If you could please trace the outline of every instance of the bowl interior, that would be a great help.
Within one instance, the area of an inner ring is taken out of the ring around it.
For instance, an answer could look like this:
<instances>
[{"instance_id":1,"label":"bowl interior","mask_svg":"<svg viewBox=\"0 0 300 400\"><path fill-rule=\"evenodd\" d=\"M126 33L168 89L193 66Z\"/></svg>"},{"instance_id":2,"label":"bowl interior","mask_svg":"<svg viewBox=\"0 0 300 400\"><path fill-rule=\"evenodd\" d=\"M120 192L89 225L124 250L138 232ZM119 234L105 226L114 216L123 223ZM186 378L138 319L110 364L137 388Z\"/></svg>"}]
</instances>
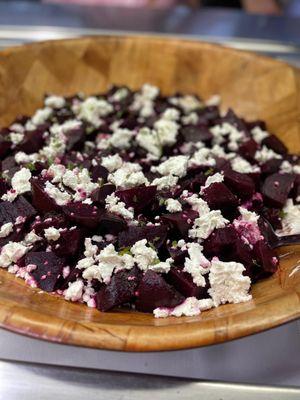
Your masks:
<instances>
[{"instance_id":1,"label":"bowl interior","mask_svg":"<svg viewBox=\"0 0 300 400\"><path fill-rule=\"evenodd\" d=\"M0 53L0 125L9 124L17 114L30 114L41 105L45 93L69 95L79 92L90 94L106 90L109 84L125 84L136 89L146 82L159 86L166 95L179 91L185 93L196 93L206 98L214 94L220 94L222 98L222 108L232 107L240 115L249 119L262 119L267 122L269 130L280 136L292 152L300 153L300 80L298 70L281 62L251 54L204 43L147 37L92 37L82 39L46 42L9 49ZM290 273L300 260L300 247L292 247L279 250L282 256L278 274L253 286L253 301L243 304L222 306L204 313L197 317L171 318L157 321L152 315L123 311L102 313L79 304L73 304L56 297L28 287L20 280L1 270L0 275L0 323L2 327L44 339L60 342L100 348L136 351L145 351L187 348L220 342L260 331L298 317L300 313L299 297L300 285L300 275Z\"/></svg>"}]
</instances>

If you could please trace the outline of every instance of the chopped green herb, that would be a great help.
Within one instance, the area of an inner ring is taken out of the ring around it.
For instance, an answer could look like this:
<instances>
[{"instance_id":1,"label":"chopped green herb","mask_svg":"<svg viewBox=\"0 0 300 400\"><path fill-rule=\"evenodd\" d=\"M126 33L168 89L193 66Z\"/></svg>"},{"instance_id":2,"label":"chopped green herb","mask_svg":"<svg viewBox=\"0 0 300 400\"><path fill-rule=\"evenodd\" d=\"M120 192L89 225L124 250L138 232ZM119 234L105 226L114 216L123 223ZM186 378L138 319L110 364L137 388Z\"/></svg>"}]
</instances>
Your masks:
<instances>
[{"instance_id":1,"label":"chopped green herb","mask_svg":"<svg viewBox=\"0 0 300 400\"><path fill-rule=\"evenodd\" d=\"M153 242L156 242L160 240L160 238L161 237L157 236L155 238L154 236Z\"/></svg>"},{"instance_id":2,"label":"chopped green herb","mask_svg":"<svg viewBox=\"0 0 300 400\"><path fill-rule=\"evenodd\" d=\"M159 206L163 206L165 204L166 200L167 199L161 198L159 200Z\"/></svg>"},{"instance_id":3,"label":"chopped green herb","mask_svg":"<svg viewBox=\"0 0 300 400\"><path fill-rule=\"evenodd\" d=\"M253 266L254 265L260 267L260 264L254 259L252 259Z\"/></svg>"},{"instance_id":4,"label":"chopped green herb","mask_svg":"<svg viewBox=\"0 0 300 400\"><path fill-rule=\"evenodd\" d=\"M172 247L177 247L178 242L175 240L173 241L172 242Z\"/></svg>"},{"instance_id":5,"label":"chopped green herb","mask_svg":"<svg viewBox=\"0 0 300 400\"><path fill-rule=\"evenodd\" d=\"M280 210L279 212L279 216L282 220L283 219L285 218L287 214L284 210Z\"/></svg>"},{"instance_id":6,"label":"chopped green herb","mask_svg":"<svg viewBox=\"0 0 300 400\"><path fill-rule=\"evenodd\" d=\"M118 252L119 255L122 256L126 254L131 255L130 247L126 247L122 249Z\"/></svg>"},{"instance_id":7,"label":"chopped green herb","mask_svg":"<svg viewBox=\"0 0 300 400\"><path fill-rule=\"evenodd\" d=\"M213 168L209 168L204 174L206 176L212 175L214 172Z\"/></svg>"},{"instance_id":8,"label":"chopped green herb","mask_svg":"<svg viewBox=\"0 0 300 400\"><path fill-rule=\"evenodd\" d=\"M36 170L36 167L34 163L28 163L24 166L32 172Z\"/></svg>"}]
</instances>

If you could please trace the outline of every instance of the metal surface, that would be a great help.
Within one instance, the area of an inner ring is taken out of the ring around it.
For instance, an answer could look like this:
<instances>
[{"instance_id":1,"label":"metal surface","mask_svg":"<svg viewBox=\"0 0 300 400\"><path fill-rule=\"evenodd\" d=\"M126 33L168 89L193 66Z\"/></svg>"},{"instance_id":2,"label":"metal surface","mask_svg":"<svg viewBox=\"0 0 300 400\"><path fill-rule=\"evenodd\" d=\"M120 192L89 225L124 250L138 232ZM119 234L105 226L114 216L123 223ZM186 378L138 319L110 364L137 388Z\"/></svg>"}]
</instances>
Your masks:
<instances>
[{"instance_id":1,"label":"metal surface","mask_svg":"<svg viewBox=\"0 0 300 400\"><path fill-rule=\"evenodd\" d=\"M31 364L16 363L0 361L0 398L12 400L30 400L34 399L51 400L55 398L62 398L66 400L80 400L85 399L96 400L146 400L154 397L158 400L180 399L190 400L194 399L217 400L300 400L300 389L292 388L242 385L222 383L205 382L145 375L122 374L111 372L64 368L60 367L38 366Z\"/></svg>"}]
</instances>

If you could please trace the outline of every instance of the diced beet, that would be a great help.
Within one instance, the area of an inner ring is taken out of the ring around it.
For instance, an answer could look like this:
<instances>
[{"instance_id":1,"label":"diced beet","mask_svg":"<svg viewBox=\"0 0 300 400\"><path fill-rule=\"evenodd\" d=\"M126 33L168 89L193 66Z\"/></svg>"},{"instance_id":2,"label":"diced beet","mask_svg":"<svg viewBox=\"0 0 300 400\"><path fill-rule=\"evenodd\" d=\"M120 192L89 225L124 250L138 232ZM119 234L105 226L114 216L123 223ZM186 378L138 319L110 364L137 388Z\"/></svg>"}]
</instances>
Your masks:
<instances>
[{"instance_id":1,"label":"diced beet","mask_svg":"<svg viewBox=\"0 0 300 400\"><path fill-rule=\"evenodd\" d=\"M53 252L57 255L61 257L71 257L77 254L79 251L81 247L81 239L82 237L80 229L76 228L75 229L63 231L60 232L60 236L58 240L53 243L52 248Z\"/></svg>"},{"instance_id":2,"label":"diced beet","mask_svg":"<svg viewBox=\"0 0 300 400\"><path fill-rule=\"evenodd\" d=\"M186 238L188 234L188 230L192 228L193 222L198 216L198 212L197 212L193 210L189 210L181 212L170 214L165 214L161 216L161 220L167 224L173 232L177 234L182 238Z\"/></svg>"},{"instance_id":3,"label":"diced beet","mask_svg":"<svg viewBox=\"0 0 300 400\"><path fill-rule=\"evenodd\" d=\"M100 204L103 205L105 204L105 200L107 196L112 194L116 189L116 186L112 184L104 184L104 185L96 189L92 192L91 197L92 201Z\"/></svg>"},{"instance_id":4,"label":"diced beet","mask_svg":"<svg viewBox=\"0 0 300 400\"><path fill-rule=\"evenodd\" d=\"M9 222L15 223L17 217L24 217L26 221L30 219L36 214L36 210L32 206L23 196L19 196L15 201L11 202L7 201L3 201L0 205L0 224L1 226L6 223Z\"/></svg>"},{"instance_id":5,"label":"diced beet","mask_svg":"<svg viewBox=\"0 0 300 400\"><path fill-rule=\"evenodd\" d=\"M251 266L253 262L251 248L245 243L240 239L239 238L235 241L232 252L228 254L224 258L225 261L229 261L236 260L236 261L241 263L246 267L247 267Z\"/></svg>"},{"instance_id":6,"label":"diced beet","mask_svg":"<svg viewBox=\"0 0 300 400\"><path fill-rule=\"evenodd\" d=\"M20 168L16 163L15 160L14 156L9 156L2 160L1 165L1 169L4 173L4 170L9 181Z\"/></svg>"},{"instance_id":7,"label":"diced beet","mask_svg":"<svg viewBox=\"0 0 300 400\"><path fill-rule=\"evenodd\" d=\"M67 139L67 150L79 150L84 142L85 138L85 130L83 126L79 126L79 127L68 131L66 135Z\"/></svg>"},{"instance_id":8,"label":"diced beet","mask_svg":"<svg viewBox=\"0 0 300 400\"><path fill-rule=\"evenodd\" d=\"M262 140L262 145L264 145L276 152L276 153L283 154L283 155L287 153L288 149L280 139L274 135L270 135Z\"/></svg>"},{"instance_id":9,"label":"diced beet","mask_svg":"<svg viewBox=\"0 0 300 400\"><path fill-rule=\"evenodd\" d=\"M120 271L112 276L110 283L108 285L101 288L96 297L96 305L99 310L104 312L110 310L115 307L122 305L122 304L131 302L134 299L136 291L142 276L142 272L135 267L133 269Z\"/></svg>"},{"instance_id":10,"label":"diced beet","mask_svg":"<svg viewBox=\"0 0 300 400\"><path fill-rule=\"evenodd\" d=\"M146 238L148 242L151 243L158 249L162 246L166 239L167 235L167 227L164 225L154 225L152 226L129 226L127 230L119 233L118 238L118 243L120 248L129 247L138 241Z\"/></svg>"},{"instance_id":11,"label":"diced beet","mask_svg":"<svg viewBox=\"0 0 300 400\"><path fill-rule=\"evenodd\" d=\"M226 185L221 182L217 182L211 184L206 188L202 192L203 198L208 204L210 208L216 210L220 209L225 216L233 210L235 210L238 205L238 200L236 196L228 189Z\"/></svg>"},{"instance_id":12,"label":"diced beet","mask_svg":"<svg viewBox=\"0 0 300 400\"><path fill-rule=\"evenodd\" d=\"M300 203L300 174L299 174L295 176L294 186L292 190L291 195L293 198L295 203Z\"/></svg>"},{"instance_id":13,"label":"diced beet","mask_svg":"<svg viewBox=\"0 0 300 400\"><path fill-rule=\"evenodd\" d=\"M99 178L100 179L103 179L101 180L106 181L108 176L108 170L104 167L101 165L95 165L97 166L92 166L90 169L92 181L97 182Z\"/></svg>"},{"instance_id":14,"label":"diced beet","mask_svg":"<svg viewBox=\"0 0 300 400\"><path fill-rule=\"evenodd\" d=\"M45 183L42 179L36 178L32 178L31 180L32 200L33 204L36 208L36 209L42 213L52 212L55 211L60 210L60 206L58 206L55 202L46 192L44 187L44 183Z\"/></svg>"},{"instance_id":15,"label":"diced beet","mask_svg":"<svg viewBox=\"0 0 300 400\"><path fill-rule=\"evenodd\" d=\"M0 197L2 197L2 195L6 193L9 189L10 188L7 182L4 178L0 178Z\"/></svg>"},{"instance_id":16,"label":"diced beet","mask_svg":"<svg viewBox=\"0 0 300 400\"><path fill-rule=\"evenodd\" d=\"M215 122L219 117L219 108L216 106L209 106L207 107L206 107L197 111L199 119L199 124L204 125L210 125L211 123L215 124Z\"/></svg>"},{"instance_id":17,"label":"diced beet","mask_svg":"<svg viewBox=\"0 0 300 400\"><path fill-rule=\"evenodd\" d=\"M174 195L175 197L180 195L184 190L187 190L193 192L199 192L202 185L203 186L204 185L207 178L208 177L202 172L197 174L193 177L186 177L180 180L179 180L178 184L179 188L175 191Z\"/></svg>"},{"instance_id":18,"label":"diced beet","mask_svg":"<svg viewBox=\"0 0 300 400\"><path fill-rule=\"evenodd\" d=\"M280 229L282 228L281 219L281 212L279 209L275 208L267 208L265 207L262 212L263 217L269 221L269 222L275 230Z\"/></svg>"},{"instance_id":19,"label":"diced beet","mask_svg":"<svg viewBox=\"0 0 300 400\"><path fill-rule=\"evenodd\" d=\"M277 208L281 208L283 207L294 184L295 176L291 174L284 174L276 173L267 177L262 186L262 192L265 201L269 206Z\"/></svg>"},{"instance_id":20,"label":"diced beet","mask_svg":"<svg viewBox=\"0 0 300 400\"><path fill-rule=\"evenodd\" d=\"M73 267L73 269L72 267L68 276L64 278L62 274L55 287L57 289L64 290L68 288L69 284L75 281L79 278L83 276L82 275L83 270Z\"/></svg>"},{"instance_id":21,"label":"diced beet","mask_svg":"<svg viewBox=\"0 0 300 400\"><path fill-rule=\"evenodd\" d=\"M197 142L201 141L206 143L211 141L213 137L212 133L210 131L207 127L203 126L187 125L189 126L186 126L181 129L181 133L183 136L185 141L188 142Z\"/></svg>"},{"instance_id":22,"label":"diced beet","mask_svg":"<svg viewBox=\"0 0 300 400\"><path fill-rule=\"evenodd\" d=\"M132 206L136 212L140 212L145 208L149 206L149 205L154 199L156 195L157 191L156 186L138 186L130 189L120 190L115 193L125 204L127 208Z\"/></svg>"},{"instance_id":23,"label":"diced beet","mask_svg":"<svg viewBox=\"0 0 300 400\"><path fill-rule=\"evenodd\" d=\"M143 277L137 289L136 309L143 312L152 312L155 308L160 307L174 307L180 304L184 301L184 297L165 281L164 278L155 272L150 270L148 270Z\"/></svg>"},{"instance_id":24,"label":"diced beet","mask_svg":"<svg viewBox=\"0 0 300 400\"><path fill-rule=\"evenodd\" d=\"M236 231L233 226L229 226L215 230L208 238L204 240L203 245L205 254L209 256L220 256L220 257L224 254L232 252L234 245L237 239L237 235Z\"/></svg>"},{"instance_id":25,"label":"diced beet","mask_svg":"<svg viewBox=\"0 0 300 400\"><path fill-rule=\"evenodd\" d=\"M11 142L6 139L6 138L1 135L0 138L0 158L2 159L7 156L10 150L11 146Z\"/></svg>"},{"instance_id":26,"label":"diced beet","mask_svg":"<svg viewBox=\"0 0 300 400\"><path fill-rule=\"evenodd\" d=\"M276 272L276 271L278 267L278 262L276 256L276 252L269 246L265 240L259 240L254 246L253 251L256 258L261 265L264 271L272 273Z\"/></svg>"},{"instance_id":27,"label":"diced beet","mask_svg":"<svg viewBox=\"0 0 300 400\"><path fill-rule=\"evenodd\" d=\"M229 109L227 113L222 119L223 122L226 122L230 124L235 126L238 130L243 131L246 133L248 132L248 128L246 123L245 122L242 118L238 117L232 109Z\"/></svg>"},{"instance_id":28,"label":"diced beet","mask_svg":"<svg viewBox=\"0 0 300 400\"><path fill-rule=\"evenodd\" d=\"M177 247L173 247L171 241L168 245L167 243L167 249L169 253L170 257L172 257L173 261L174 261L174 265L180 266L181 265L184 263L186 257L188 257L188 252L187 250L183 250L180 248L176 246Z\"/></svg>"},{"instance_id":29,"label":"diced beet","mask_svg":"<svg viewBox=\"0 0 300 400\"><path fill-rule=\"evenodd\" d=\"M51 213L47 214L42 218L39 218L34 221L31 225L31 229L34 229L37 235L42 235L44 232L44 230L50 227L53 227L57 229L66 227L67 221L66 223L66 218L64 214L60 214Z\"/></svg>"},{"instance_id":30,"label":"diced beet","mask_svg":"<svg viewBox=\"0 0 300 400\"><path fill-rule=\"evenodd\" d=\"M94 229L99 225L101 217L102 217L103 211L92 205L79 202L74 203L70 203L67 205L62 207L63 211L65 214L68 220L88 228Z\"/></svg>"},{"instance_id":31,"label":"diced beet","mask_svg":"<svg viewBox=\"0 0 300 400\"><path fill-rule=\"evenodd\" d=\"M25 225L23 222L22 224L18 224L18 225L13 227L13 231L7 236L2 238L0 238L0 248L10 242L19 242L22 240L23 240L25 233Z\"/></svg>"},{"instance_id":32,"label":"diced beet","mask_svg":"<svg viewBox=\"0 0 300 400\"><path fill-rule=\"evenodd\" d=\"M195 297L199 299L207 297L207 286L203 287L197 286L193 281L192 276L188 273L183 271L179 268L173 267L169 272L166 278L169 283L179 292L186 297Z\"/></svg>"},{"instance_id":33,"label":"diced beet","mask_svg":"<svg viewBox=\"0 0 300 400\"><path fill-rule=\"evenodd\" d=\"M40 127L34 130L30 131L26 131L25 134L23 141L17 146L18 151L22 151L26 153L32 153L37 152L43 147L45 140L43 136L45 131L46 131L46 127L40 126Z\"/></svg>"},{"instance_id":34,"label":"diced beet","mask_svg":"<svg viewBox=\"0 0 300 400\"><path fill-rule=\"evenodd\" d=\"M239 197L243 199L245 199L251 197L255 191L255 185L253 181L250 177L245 174L240 173L229 169L225 169L224 172L224 181L231 191Z\"/></svg>"},{"instance_id":35,"label":"diced beet","mask_svg":"<svg viewBox=\"0 0 300 400\"><path fill-rule=\"evenodd\" d=\"M106 233L110 233L116 235L127 228L127 222L122 217L112 213L104 212L101 217L100 222L99 228L105 232Z\"/></svg>"},{"instance_id":36,"label":"diced beet","mask_svg":"<svg viewBox=\"0 0 300 400\"><path fill-rule=\"evenodd\" d=\"M254 156L258 147L258 145L256 141L252 139L249 139L241 144L239 147L238 152L241 156L250 161L253 160L254 160Z\"/></svg>"},{"instance_id":37,"label":"diced beet","mask_svg":"<svg viewBox=\"0 0 300 400\"><path fill-rule=\"evenodd\" d=\"M58 257L52 252L31 252L25 256L25 267L32 264L38 267L30 273L33 277L37 283L38 287L47 292L52 292L55 288L57 281L61 277L63 268L65 265L63 259Z\"/></svg>"},{"instance_id":38,"label":"diced beet","mask_svg":"<svg viewBox=\"0 0 300 400\"><path fill-rule=\"evenodd\" d=\"M264 163L261 167L261 174L265 176L270 175L274 173L279 171L279 169L282 163L282 160L280 159L275 159L273 158Z\"/></svg>"}]
</instances>

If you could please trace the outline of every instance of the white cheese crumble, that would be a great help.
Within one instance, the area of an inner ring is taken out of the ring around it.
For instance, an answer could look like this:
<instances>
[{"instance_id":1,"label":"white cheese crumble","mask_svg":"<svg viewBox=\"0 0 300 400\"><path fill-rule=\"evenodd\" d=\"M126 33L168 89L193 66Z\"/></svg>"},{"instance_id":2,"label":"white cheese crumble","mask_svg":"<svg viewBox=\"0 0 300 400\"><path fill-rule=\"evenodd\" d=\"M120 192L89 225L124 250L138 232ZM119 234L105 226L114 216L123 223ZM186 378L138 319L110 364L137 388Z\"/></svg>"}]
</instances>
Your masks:
<instances>
[{"instance_id":1,"label":"white cheese crumble","mask_svg":"<svg viewBox=\"0 0 300 400\"><path fill-rule=\"evenodd\" d=\"M108 155L107 157L103 157L101 163L101 165L107 169L110 173L115 171L122 167L123 162L122 158L117 154L113 155Z\"/></svg>"},{"instance_id":2,"label":"white cheese crumble","mask_svg":"<svg viewBox=\"0 0 300 400\"><path fill-rule=\"evenodd\" d=\"M45 106L48 107L52 108L59 109L65 106L66 102L64 98L64 97L56 95L47 96L44 102Z\"/></svg>"},{"instance_id":3,"label":"white cheese crumble","mask_svg":"<svg viewBox=\"0 0 300 400\"><path fill-rule=\"evenodd\" d=\"M88 169L84 167L81 171L79 168L75 168L72 170L67 170L64 175L62 179L63 184L68 187L75 191L74 198L75 201L82 201L86 199L89 194L98 187L98 184L91 181L91 178Z\"/></svg>"},{"instance_id":4,"label":"white cheese crumble","mask_svg":"<svg viewBox=\"0 0 300 400\"><path fill-rule=\"evenodd\" d=\"M164 119L160 119L154 123L154 128L157 133L159 141L162 146L169 146L175 144L178 133L179 126L178 125L175 121Z\"/></svg>"},{"instance_id":5,"label":"white cheese crumble","mask_svg":"<svg viewBox=\"0 0 300 400\"><path fill-rule=\"evenodd\" d=\"M220 210L213 210L208 213L202 215L194 220L193 228L189 230L189 237L200 240L208 238L215 228L216 229L223 228L229 221L223 217Z\"/></svg>"},{"instance_id":6,"label":"white cheese crumble","mask_svg":"<svg viewBox=\"0 0 300 400\"><path fill-rule=\"evenodd\" d=\"M129 107L134 111L138 111L140 117L145 118L149 117L153 114L154 110L154 105L153 100L157 97L159 93L159 89L156 87L149 84L144 84L141 89L140 92L134 94L134 100L131 106Z\"/></svg>"},{"instance_id":7,"label":"white cheese crumble","mask_svg":"<svg viewBox=\"0 0 300 400\"><path fill-rule=\"evenodd\" d=\"M238 156L231 160L231 165L233 170L240 173L251 173L260 172L260 168L258 166L254 166L252 165L246 160L239 156Z\"/></svg>"},{"instance_id":8,"label":"white cheese crumble","mask_svg":"<svg viewBox=\"0 0 300 400\"><path fill-rule=\"evenodd\" d=\"M283 209L282 226L282 230L278 230L275 232L279 235L285 235L300 234L300 205L296 205L294 204L292 199L288 199Z\"/></svg>"},{"instance_id":9,"label":"white cheese crumble","mask_svg":"<svg viewBox=\"0 0 300 400\"><path fill-rule=\"evenodd\" d=\"M27 154L23 152L20 151L15 154L15 162L18 164L34 163L35 162L39 159L39 157L38 153Z\"/></svg>"},{"instance_id":10,"label":"white cheese crumble","mask_svg":"<svg viewBox=\"0 0 300 400\"><path fill-rule=\"evenodd\" d=\"M17 262L29 249L29 248L20 243L14 242L10 242L8 243L2 247L0 255L0 265L2 268L6 268L10 266L12 264Z\"/></svg>"},{"instance_id":11,"label":"white cheese crumble","mask_svg":"<svg viewBox=\"0 0 300 400\"><path fill-rule=\"evenodd\" d=\"M200 216L201 215L208 214L210 211L210 209L206 201L201 198L200 199L197 195L197 193L187 197L183 192L183 199L189 204L190 204L193 210L198 212Z\"/></svg>"},{"instance_id":12,"label":"white cheese crumble","mask_svg":"<svg viewBox=\"0 0 300 400\"><path fill-rule=\"evenodd\" d=\"M126 87L117 89L115 93L111 96L110 96L109 100L113 102L119 102L123 100L128 96L129 92L129 91Z\"/></svg>"},{"instance_id":13,"label":"white cheese crumble","mask_svg":"<svg viewBox=\"0 0 300 400\"><path fill-rule=\"evenodd\" d=\"M11 141L14 145L18 145L17 144L21 143L24 138L24 133L11 132L9 135L9 137Z\"/></svg>"},{"instance_id":14,"label":"white cheese crumble","mask_svg":"<svg viewBox=\"0 0 300 400\"><path fill-rule=\"evenodd\" d=\"M156 167L152 167L151 170L153 172L157 172L165 176L170 175L174 175L178 177L182 177L186 175L187 171L188 159L188 157L183 155L178 155L180 156L174 156L170 157L165 161L161 163Z\"/></svg>"},{"instance_id":15,"label":"white cheese crumble","mask_svg":"<svg viewBox=\"0 0 300 400\"><path fill-rule=\"evenodd\" d=\"M130 188L144 184L147 185L150 183L141 170L141 166L135 163L124 162L121 167L114 172L108 175L108 181L116 185L116 187Z\"/></svg>"},{"instance_id":16,"label":"white cheese crumble","mask_svg":"<svg viewBox=\"0 0 300 400\"><path fill-rule=\"evenodd\" d=\"M134 136L135 136L135 132L125 128L121 129L122 128L119 128L114 131L109 140L110 144L114 147L120 149L128 149L131 145L131 141Z\"/></svg>"},{"instance_id":17,"label":"white cheese crumble","mask_svg":"<svg viewBox=\"0 0 300 400\"><path fill-rule=\"evenodd\" d=\"M160 158L162 154L162 144L161 144L159 139L158 134L155 130L152 130L147 127L142 127L139 131L136 137L136 141L138 145L155 157Z\"/></svg>"},{"instance_id":18,"label":"white cheese crumble","mask_svg":"<svg viewBox=\"0 0 300 400\"><path fill-rule=\"evenodd\" d=\"M210 129L211 133L213 134L214 138L213 140L214 144L220 144L224 142L224 137L227 136L229 140L228 147L231 151L236 151L238 148L238 144L244 140L245 136L244 132L239 131L235 126L229 123L225 122L220 125L216 125L211 128Z\"/></svg>"},{"instance_id":19,"label":"white cheese crumble","mask_svg":"<svg viewBox=\"0 0 300 400\"><path fill-rule=\"evenodd\" d=\"M216 183L220 183L224 181L224 177L223 174L219 173L215 173L207 178L205 182L205 185L201 187L201 189L200 193L203 193L204 190L208 188L211 184Z\"/></svg>"},{"instance_id":20,"label":"white cheese crumble","mask_svg":"<svg viewBox=\"0 0 300 400\"><path fill-rule=\"evenodd\" d=\"M3 224L0 229L0 238L4 238L8 236L13 230L13 224L12 222L8 222L4 224Z\"/></svg>"},{"instance_id":21,"label":"white cheese crumble","mask_svg":"<svg viewBox=\"0 0 300 400\"><path fill-rule=\"evenodd\" d=\"M134 218L134 213L132 208L127 209L125 203L120 200L113 192L112 194L107 196L105 200L106 205L105 207L109 212L122 216L124 219L129 220L133 220Z\"/></svg>"},{"instance_id":22,"label":"white cheese crumble","mask_svg":"<svg viewBox=\"0 0 300 400\"><path fill-rule=\"evenodd\" d=\"M82 119L88 122L92 125L97 128L104 122L100 117L104 117L113 111L113 106L104 99L99 99L93 96L87 98L81 103L74 105L72 108L77 117Z\"/></svg>"},{"instance_id":23,"label":"white cheese crumble","mask_svg":"<svg viewBox=\"0 0 300 400\"><path fill-rule=\"evenodd\" d=\"M42 240L42 238L36 234L34 230L32 230L25 236L24 241L25 245L31 245L37 242L38 241Z\"/></svg>"},{"instance_id":24,"label":"white cheese crumble","mask_svg":"<svg viewBox=\"0 0 300 400\"><path fill-rule=\"evenodd\" d=\"M180 116L180 112L177 109L173 108L167 108L163 113L161 116L161 118L166 120L175 121L179 120Z\"/></svg>"},{"instance_id":25,"label":"white cheese crumble","mask_svg":"<svg viewBox=\"0 0 300 400\"><path fill-rule=\"evenodd\" d=\"M185 258L184 267L183 271L189 273L192 277L194 283L198 286L203 287L207 284L203 275L209 273L210 263L202 253L203 248L200 244L196 243L188 243L187 246L189 258Z\"/></svg>"},{"instance_id":26,"label":"white cheese crumble","mask_svg":"<svg viewBox=\"0 0 300 400\"><path fill-rule=\"evenodd\" d=\"M262 164L272 159L282 159L282 156L270 149L265 146L264 146L259 150L257 150L254 157L255 157L255 160Z\"/></svg>"},{"instance_id":27,"label":"white cheese crumble","mask_svg":"<svg viewBox=\"0 0 300 400\"><path fill-rule=\"evenodd\" d=\"M211 150L207 148L201 148L195 152L189 161L188 166L190 167L204 165L202 166L214 167L216 163L215 159L211 156Z\"/></svg>"},{"instance_id":28,"label":"white cheese crumble","mask_svg":"<svg viewBox=\"0 0 300 400\"><path fill-rule=\"evenodd\" d=\"M67 300L74 302L81 300L83 292L84 284L82 280L77 280L77 281L69 283L69 287L64 291L64 298Z\"/></svg>"},{"instance_id":29,"label":"white cheese crumble","mask_svg":"<svg viewBox=\"0 0 300 400\"><path fill-rule=\"evenodd\" d=\"M60 233L59 229L58 229L54 227L50 227L45 229L44 228L44 232L45 238L49 241L57 241L60 237Z\"/></svg>"},{"instance_id":30,"label":"white cheese crumble","mask_svg":"<svg viewBox=\"0 0 300 400\"><path fill-rule=\"evenodd\" d=\"M158 190L169 189L175 186L177 186L176 185L178 181L178 176L168 175L160 178L156 178L152 181L152 185L158 186L157 187Z\"/></svg>"},{"instance_id":31,"label":"white cheese crumble","mask_svg":"<svg viewBox=\"0 0 300 400\"><path fill-rule=\"evenodd\" d=\"M30 121L34 126L37 126L42 124L46 122L51 115L52 115L53 111L51 108L47 107L46 107L42 109L38 109L33 116Z\"/></svg>"},{"instance_id":32,"label":"white cheese crumble","mask_svg":"<svg viewBox=\"0 0 300 400\"><path fill-rule=\"evenodd\" d=\"M251 131L253 138L258 144L262 144L261 143L265 138L269 136L269 133L263 130L258 126L255 126Z\"/></svg>"},{"instance_id":33,"label":"white cheese crumble","mask_svg":"<svg viewBox=\"0 0 300 400\"><path fill-rule=\"evenodd\" d=\"M300 165L292 165L289 161L285 160L286 161L283 161L280 167L280 172L285 173L291 173L300 174Z\"/></svg>"},{"instance_id":34,"label":"white cheese crumble","mask_svg":"<svg viewBox=\"0 0 300 400\"><path fill-rule=\"evenodd\" d=\"M62 191L58 188L48 181L47 181L45 185L45 192L55 201L57 205L62 206L66 205L67 204L71 201L71 195L65 191Z\"/></svg>"},{"instance_id":35,"label":"white cheese crumble","mask_svg":"<svg viewBox=\"0 0 300 400\"><path fill-rule=\"evenodd\" d=\"M182 117L181 120L182 124L185 125L196 125L198 123L199 119L198 114L195 112L193 112L189 114Z\"/></svg>"},{"instance_id":36,"label":"white cheese crumble","mask_svg":"<svg viewBox=\"0 0 300 400\"><path fill-rule=\"evenodd\" d=\"M192 95L185 95L183 96L173 97L169 99L170 104L177 106L178 106L182 109L185 114L188 114L202 107L202 103L198 100L198 98Z\"/></svg>"},{"instance_id":37,"label":"white cheese crumble","mask_svg":"<svg viewBox=\"0 0 300 400\"><path fill-rule=\"evenodd\" d=\"M60 164L52 164L48 169L46 174L52 177L51 181L54 183L58 183L62 182L62 179L64 175L66 172L66 168L64 165Z\"/></svg>"},{"instance_id":38,"label":"white cheese crumble","mask_svg":"<svg viewBox=\"0 0 300 400\"><path fill-rule=\"evenodd\" d=\"M166 208L168 212L174 213L182 211L182 207L181 203L178 200L170 198L166 200Z\"/></svg>"},{"instance_id":39,"label":"white cheese crumble","mask_svg":"<svg viewBox=\"0 0 300 400\"><path fill-rule=\"evenodd\" d=\"M216 106L220 105L221 101L221 99L220 95L216 94L214 95L213 95L205 101L206 106Z\"/></svg>"},{"instance_id":40,"label":"white cheese crumble","mask_svg":"<svg viewBox=\"0 0 300 400\"><path fill-rule=\"evenodd\" d=\"M164 262L159 260L157 252L153 249L147 245L147 239L142 239L134 244L131 248L131 252L134 256L134 260L137 265L141 270L145 271L149 269L153 270L156 272L165 273L169 272L172 262L173 264L173 259L169 258Z\"/></svg>"},{"instance_id":41,"label":"white cheese crumble","mask_svg":"<svg viewBox=\"0 0 300 400\"><path fill-rule=\"evenodd\" d=\"M12 201L19 195L27 192L31 190L31 185L30 180L32 175L31 174L30 170L26 168L21 168L20 170L15 173L11 180L12 190L9 191L3 195L1 196L2 200L8 201Z\"/></svg>"},{"instance_id":42,"label":"white cheese crumble","mask_svg":"<svg viewBox=\"0 0 300 400\"><path fill-rule=\"evenodd\" d=\"M188 316L195 316L199 315L202 311L207 310L213 307L213 302L210 298L198 300L197 298L193 297L188 297L183 303L179 305L174 308L162 308L164 307L156 308L153 312L155 318L165 318L171 316L177 317Z\"/></svg>"},{"instance_id":43,"label":"white cheese crumble","mask_svg":"<svg viewBox=\"0 0 300 400\"><path fill-rule=\"evenodd\" d=\"M209 275L209 280L211 287L208 291L216 307L221 304L230 303L236 303L245 302L251 300L252 296L248 293L250 288L251 282L250 277L242 275L245 269L241 263L233 262L223 262L214 257L211 263L211 267Z\"/></svg>"}]
</instances>

